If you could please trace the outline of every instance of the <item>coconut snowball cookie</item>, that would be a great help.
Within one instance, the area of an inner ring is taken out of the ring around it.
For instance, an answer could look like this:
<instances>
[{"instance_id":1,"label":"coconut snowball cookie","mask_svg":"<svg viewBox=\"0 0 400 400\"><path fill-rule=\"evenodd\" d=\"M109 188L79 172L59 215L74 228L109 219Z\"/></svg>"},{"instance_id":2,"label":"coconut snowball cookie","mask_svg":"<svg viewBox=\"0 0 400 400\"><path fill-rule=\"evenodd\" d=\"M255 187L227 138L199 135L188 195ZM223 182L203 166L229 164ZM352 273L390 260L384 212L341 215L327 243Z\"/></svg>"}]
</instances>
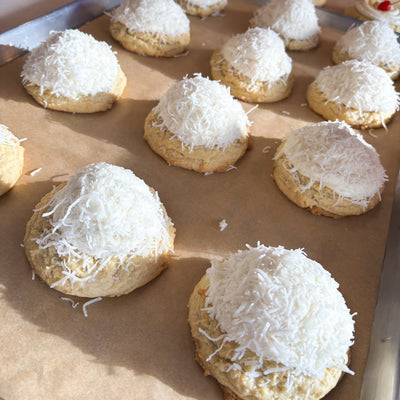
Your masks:
<instances>
[{"instance_id":1,"label":"coconut snowball cookie","mask_svg":"<svg viewBox=\"0 0 400 400\"><path fill-rule=\"evenodd\" d=\"M400 46L397 40L397 35L386 23L378 21L367 21L353 28L346 32L336 43L333 50L332 58L334 63L338 64L344 61L352 59L356 59L360 61L368 61L384 69L394 81L400 75Z\"/></svg>"},{"instance_id":2,"label":"coconut snowball cookie","mask_svg":"<svg viewBox=\"0 0 400 400\"><path fill-rule=\"evenodd\" d=\"M12 134L8 128L4 125L0 124L0 196L7 192L13 187L21 175L24 161L24 149L20 144L20 140Z\"/></svg>"},{"instance_id":3,"label":"coconut snowball cookie","mask_svg":"<svg viewBox=\"0 0 400 400\"><path fill-rule=\"evenodd\" d=\"M197 16L202 17L206 17L212 14L217 13L221 11L225 8L227 4L227 0L175 0L186 12L188 14Z\"/></svg>"},{"instance_id":4,"label":"coconut snowball cookie","mask_svg":"<svg viewBox=\"0 0 400 400\"><path fill-rule=\"evenodd\" d=\"M111 13L110 33L114 39L121 43L124 48L141 55L147 55L157 57L171 57L186 51L190 42L190 31L189 20L183 10L172 0L125 0L120 6Z\"/></svg>"},{"instance_id":5,"label":"coconut snowball cookie","mask_svg":"<svg viewBox=\"0 0 400 400\"><path fill-rule=\"evenodd\" d=\"M90 35L76 30L67 30L63 32L57 32L53 34L30 53L23 67L21 75L23 84L28 93L40 104L46 108L62 111L78 113L91 113L110 109L115 101L120 97L126 85L126 78L119 65L117 58L109 45L105 42L99 42Z\"/></svg>"},{"instance_id":6,"label":"coconut snowball cookie","mask_svg":"<svg viewBox=\"0 0 400 400\"><path fill-rule=\"evenodd\" d=\"M354 374L347 366L349 349L353 342L354 322L336 282L320 264L308 258L302 250L288 250L282 247L269 247L259 244L228 256L222 260L211 260L211 266L194 289L189 302L189 321L195 345L195 357L207 375L213 376L224 390L225 399L240 400L296 400L301 399L316 400L321 398L334 388L344 372Z\"/></svg>"},{"instance_id":7,"label":"coconut snowball cookie","mask_svg":"<svg viewBox=\"0 0 400 400\"><path fill-rule=\"evenodd\" d=\"M250 102L276 102L289 96L294 83L294 77L292 73L292 59L286 54L284 43L277 33L268 28L266 29L257 27L248 29L245 33L236 35L228 40L221 49L214 51L211 58L211 72L214 79L229 87L233 96L242 100Z\"/></svg>"},{"instance_id":8,"label":"coconut snowball cookie","mask_svg":"<svg viewBox=\"0 0 400 400\"><path fill-rule=\"evenodd\" d=\"M278 148L274 158L273 177L278 187L289 199L302 208L306 208L316 215L323 215L333 217L340 217L365 213L377 205L381 200L381 196L387 176L375 149L370 145L346 123L337 121L325 121L291 131Z\"/></svg>"},{"instance_id":9,"label":"coconut snowball cookie","mask_svg":"<svg viewBox=\"0 0 400 400\"><path fill-rule=\"evenodd\" d=\"M376 20L384 22L390 25L390 27L396 31L396 32L400 32L400 5L397 1L367 0L356 0L355 4L350 7L345 9L345 14L364 21L369 20Z\"/></svg>"},{"instance_id":10,"label":"coconut snowball cookie","mask_svg":"<svg viewBox=\"0 0 400 400\"><path fill-rule=\"evenodd\" d=\"M306 96L310 108L327 120L334 120L338 119L346 122L355 128L363 129L385 127L398 109L399 97L392 80L384 70L366 61L350 60L337 65L325 67L308 87Z\"/></svg>"},{"instance_id":11,"label":"coconut snowball cookie","mask_svg":"<svg viewBox=\"0 0 400 400\"><path fill-rule=\"evenodd\" d=\"M250 21L250 26L254 27L256 26L265 28L269 27L278 33L284 41L285 45L288 50L297 50L302 51L311 49L318 46L320 29L315 8L311 0L272 0L256 10L253 17Z\"/></svg>"},{"instance_id":12,"label":"coconut snowball cookie","mask_svg":"<svg viewBox=\"0 0 400 400\"><path fill-rule=\"evenodd\" d=\"M112 297L126 294L150 281L166 268L173 249L175 230L156 192L129 170L102 162L89 165L79 170L67 182L60 185L44 196L35 208L34 214L27 225L24 241L25 252L34 272L52 288L67 294L86 297L108 296Z\"/></svg>"},{"instance_id":13,"label":"coconut snowball cookie","mask_svg":"<svg viewBox=\"0 0 400 400\"><path fill-rule=\"evenodd\" d=\"M217 82L197 74L192 78L186 77L171 87L147 116L144 129L144 138L152 149L170 164L203 173L214 172L221 172L231 169L236 161L243 156L250 144L249 128L250 122L240 103L231 96L229 89Z\"/></svg>"}]
</instances>

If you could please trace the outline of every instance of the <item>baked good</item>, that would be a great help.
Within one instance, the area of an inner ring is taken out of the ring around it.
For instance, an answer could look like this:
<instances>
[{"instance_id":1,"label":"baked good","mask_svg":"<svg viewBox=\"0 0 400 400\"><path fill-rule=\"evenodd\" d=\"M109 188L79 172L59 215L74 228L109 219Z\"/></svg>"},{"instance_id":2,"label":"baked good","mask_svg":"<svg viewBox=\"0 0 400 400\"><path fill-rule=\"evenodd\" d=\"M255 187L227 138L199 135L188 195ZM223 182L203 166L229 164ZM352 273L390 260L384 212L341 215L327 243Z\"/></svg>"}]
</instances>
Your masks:
<instances>
[{"instance_id":1,"label":"baked good","mask_svg":"<svg viewBox=\"0 0 400 400\"><path fill-rule=\"evenodd\" d=\"M186 51L190 42L190 31L189 20L182 9L172 0L124 0L119 7L111 13L110 32L113 38L122 44L124 48L137 54L158 57L171 57Z\"/></svg>"},{"instance_id":2,"label":"baked good","mask_svg":"<svg viewBox=\"0 0 400 400\"><path fill-rule=\"evenodd\" d=\"M385 127L398 109L399 99L392 80L384 70L366 61L350 60L337 65L325 67L308 87L306 96L310 108L327 120L342 120L354 127L363 129Z\"/></svg>"},{"instance_id":3,"label":"baked good","mask_svg":"<svg viewBox=\"0 0 400 400\"><path fill-rule=\"evenodd\" d=\"M222 260L213 260L205 275L194 289L189 302L189 321L195 345L196 358L206 373L214 377L223 389L226 399L287 400L309 399L318 400L335 387L343 372L353 373L347 366L349 349L353 342L354 322L336 282L320 264L306 257L302 250L288 250L281 247L269 247L259 244L228 256Z\"/></svg>"},{"instance_id":4,"label":"baked good","mask_svg":"<svg viewBox=\"0 0 400 400\"><path fill-rule=\"evenodd\" d=\"M335 217L363 214L379 204L387 176L375 149L370 145L346 123L337 121L325 121L291 131L283 140L277 150L274 158L273 177L278 187L289 199L302 208L306 208L314 214Z\"/></svg>"},{"instance_id":5,"label":"baked good","mask_svg":"<svg viewBox=\"0 0 400 400\"><path fill-rule=\"evenodd\" d=\"M312 3L316 6L322 7L323 6L326 4L326 0L312 0Z\"/></svg>"},{"instance_id":6,"label":"baked good","mask_svg":"<svg viewBox=\"0 0 400 400\"><path fill-rule=\"evenodd\" d=\"M0 196L4 194L13 187L21 175L24 161L24 149L20 144L20 140L11 133L7 126L0 124Z\"/></svg>"},{"instance_id":7,"label":"baked good","mask_svg":"<svg viewBox=\"0 0 400 400\"><path fill-rule=\"evenodd\" d=\"M217 82L197 74L191 78L185 77L170 88L148 115L145 122L144 137L152 149L170 164L204 173L213 172L222 172L231 168L237 160L243 156L249 145L250 140L248 131L250 123L240 103L230 95L229 89Z\"/></svg>"},{"instance_id":8,"label":"baked good","mask_svg":"<svg viewBox=\"0 0 400 400\"><path fill-rule=\"evenodd\" d=\"M23 84L28 93L40 104L46 108L62 111L78 113L92 113L109 109L122 93L126 84L126 78L120 67L116 56L107 43L97 41L90 35L73 29L62 32L56 32L52 34L29 54L24 64L21 75Z\"/></svg>"},{"instance_id":9,"label":"baked good","mask_svg":"<svg viewBox=\"0 0 400 400\"><path fill-rule=\"evenodd\" d=\"M333 50L332 57L333 63L338 64L346 60L355 59L362 61L368 61L384 69L394 81L400 75L400 46L397 40L397 36L387 23L376 21L367 21L359 25L355 26L344 34L336 43Z\"/></svg>"},{"instance_id":10,"label":"baked good","mask_svg":"<svg viewBox=\"0 0 400 400\"><path fill-rule=\"evenodd\" d=\"M69 179L44 196L35 208L33 215L27 225L24 241L25 252L34 272L52 288L67 294L86 297L108 296L112 297L126 294L148 282L155 277L166 267L173 249L175 230L156 192L148 186L131 171L117 166L102 162L95 164L91 164L79 170Z\"/></svg>"},{"instance_id":11,"label":"baked good","mask_svg":"<svg viewBox=\"0 0 400 400\"><path fill-rule=\"evenodd\" d=\"M227 0L175 0L183 9L188 14L201 17L206 17L213 14L221 11L225 8L227 4Z\"/></svg>"},{"instance_id":12,"label":"baked good","mask_svg":"<svg viewBox=\"0 0 400 400\"><path fill-rule=\"evenodd\" d=\"M400 32L400 5L396 1L368 0L356 0L353 5L345 9L345 14L364 21L371 20L378 20L389 24L396 32Z\"/></svg>"},{"instance_id":13,"label":"baked good","mask_svg":"<svg viewBox=\"0 0 400 400\"><path fill-rule=\"evenodd\" d=\"M248 29L245 33L233 36L219 49L214 51L211 58L211 71L213 79L218 80L223 84L229 87L232 95L244 101L261 103L274 102L281 100L289 96L294 83L294 77L292 73L292 61L285 51L285 46L279 35L270 29L256 27Z\"/></svg>"},{"instance_id":14,"label":"baked good","mask_svg":"<svg viewBox=\"0 0 400 400\"><path fill-rule=\"evenodd\" d=\"M285 45L288 50L297 50L302 51L311 49L318 46L320 29L315 8L311 0L272 0L256 10L253 17L250 21L250 26L254 27L256 26L265 28L269 27L278 33L284 41Z\"/></svg>"}]
</instances>

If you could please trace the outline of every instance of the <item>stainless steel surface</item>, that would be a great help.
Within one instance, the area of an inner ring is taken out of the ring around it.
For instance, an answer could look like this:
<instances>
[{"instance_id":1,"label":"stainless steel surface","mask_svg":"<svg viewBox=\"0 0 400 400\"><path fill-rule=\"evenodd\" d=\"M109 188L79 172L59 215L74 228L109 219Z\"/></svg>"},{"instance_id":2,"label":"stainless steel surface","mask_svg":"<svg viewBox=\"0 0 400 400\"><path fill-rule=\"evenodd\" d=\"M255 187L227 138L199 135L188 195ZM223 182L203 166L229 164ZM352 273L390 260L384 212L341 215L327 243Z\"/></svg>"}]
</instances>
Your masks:
<instances>
[{"instance_id":1,"label":"stainless steel surface","mask_svg":"<svg viewBox=\"0 0 400 400\"><path fill-rule=\"evenodd\" d=\"M346 31L353 26L360 25L363 21L358 20L349 16L342 14L323 8L316 7L316 11L320 25L330 27L339 30Z\"/></svg>"},{"instance_id":2,"label":"stainless steel surface","mask_svg":"<svg viewBox=\"0 0 400 400\"><path fill-rule=\"evenodd\" d=\"M61 31L70 28L76 28L110 10L120 4L122 0L77 0L54 11L17 27L0 34L0 66L8 63L32 49L48 37L50 31Z\"/></svg>"},{"instance_id":3,"label":"stainless steel surface","mask_svg":"<svg viewBox=\"0 0 400 400\"><path fill-rule=\"evenodd\" d=\"M400 271L400 172L396 184L395 193L384 261L382 268L377 302L371 335L369 352L362 385L361 400L400 400L400 394Z\"/></svg>"}]
</instances>

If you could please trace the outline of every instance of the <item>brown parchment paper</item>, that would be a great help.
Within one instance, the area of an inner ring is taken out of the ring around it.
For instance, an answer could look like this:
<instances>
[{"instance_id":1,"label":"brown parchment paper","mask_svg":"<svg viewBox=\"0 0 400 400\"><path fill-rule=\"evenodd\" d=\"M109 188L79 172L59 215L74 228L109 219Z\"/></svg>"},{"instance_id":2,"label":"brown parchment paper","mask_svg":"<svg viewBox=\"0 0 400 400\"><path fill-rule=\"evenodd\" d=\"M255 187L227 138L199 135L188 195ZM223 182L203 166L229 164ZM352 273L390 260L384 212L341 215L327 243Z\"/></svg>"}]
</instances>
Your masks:
<instances>
[{"instance_id":1,"label":"brown parchment paper","mask_svg":"<svg viewBox=\"0 0 400 400\"><path fill-rule=\"evenodd\" d=\"M199 72L208 76L210 54L233 34L245 31L250 17L258 4L245 0L230 0L225 15L202 20L190 17L192 38L189 55L170 59L158 59L138 56L122 49L108 34L108 17L104 16L84 26L83 30L112 45L128 78L128 85L120 101L109 111L92 115L75 115L43 109L24 92L19 77L24 57L0 69L0 122L8 126L18 138L28 138L23 144L26 150L24 173L14 189L0 198L0 395L4 400L63 399L197 399L222 400L222 393L214 380L204 376L193 357L193 347L187 323L187 302L193 288L208 267L209 260L260 242L267 245L304 248L308 255L329 270L337 281L351 311L356 313L356 341L352 349L351 366L356 376L346 375L326 399L355 399L359 398L393 198L394 186L399 165L399 115L390 123L388 131L381 129L363 135L378 151L389 178L381 204L365 215L334 220L312 215L294 205L281 194L271 178L272 158L280 139L292 128L322 120L305 105L305 89L321 68L329 64L333 43L342 33L323 26L321 44L317 49L303 53L292 53L296 82L293 92L287 100L274 104L260 106L249 114L252 121L253 147L237 165L237 169L221 174L204 175L170 166L152 152L143 139L143 126L146 115L170 86L185 75ZM87 299L71 298L80 304L75 308L59 298L65 297L37 279L32 280L32 274L21 245L26 224L35 205L43 195L84 165L105 161L131 169L157 191L176 227L176 254L168 269L146 286L120 298L106 299L87 307L88 317L83 317L82 306ZM225 218L229 226L221 232L218 225ZM29 173L38 168L43 169L33 177ZM245 110L250 110L254 105L242 103Z\"/></svg>"}]
</instances>

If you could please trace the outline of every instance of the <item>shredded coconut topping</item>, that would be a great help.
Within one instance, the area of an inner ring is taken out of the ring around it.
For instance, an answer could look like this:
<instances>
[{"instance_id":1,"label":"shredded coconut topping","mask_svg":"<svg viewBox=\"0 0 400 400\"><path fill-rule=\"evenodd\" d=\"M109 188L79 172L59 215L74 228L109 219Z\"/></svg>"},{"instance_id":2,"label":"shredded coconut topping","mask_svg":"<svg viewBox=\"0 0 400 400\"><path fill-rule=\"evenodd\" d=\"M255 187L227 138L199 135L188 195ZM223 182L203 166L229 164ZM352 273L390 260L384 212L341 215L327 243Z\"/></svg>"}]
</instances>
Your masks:
<instances>
[{"instance_id":1,"label":"shredded coconut topping","mask_svg":"<svg viewBox=\"0 0 400 400\"><path fill-rule=\"evenodd\" d=\"M257 81L267 82L271 85L280 81L285 82L292 70L292 61L285 51L285 45L279 35L270 29L256 27L248 29L245 33L236 35L227 41L222 48L222 54L228 65L239 73L251 79L253 84Z\"/></svg>"},{"instance_id":2,"label":"shredded coconut topping","mask_svg":"<svg viewBox=\"0 0 400 400\"><path fill-rule=\"evenodd\" d=\"M362 24L351 29L344 34L337 42L337 47L343 52L347 52L351 58L368 61L376 65L385 65L397 69L400 65L400 46L397 40L397 36L387 23L376 21L367 21Z\"/></svg>"},{"instance_id":3,"label":"shredded coconut topping","mask_svg":"<svg viewBox=\"0 0 400 400\"><path fill-rule=\"evenodd\" d=\"M297 172L311 179L306 187L300 187L303 191L312 186L315 182L319 182L321 187L327 186L341 198L345 198L351 202L366 207L376 194L380 195L380 190L387 179L385 171L379 160L379 156L375 149L369 144L345 122L324 121L319 123L310 125L290 132L285 139L280 153L274 157L278 158L284 152L290 166L289 170L293 176L297 176Z\"/></svg>"},{"instance_id":4,"label":"shredded coconut topping","mask_svg":"<svg viewBox=\"0 0 400 400\"><path fill-rule=\"evenodd\" d=\"M0 124L0 145L18 146L21 140L20 140L15 136L11 133L7 126Z\"/></svg>"},{"instance_id":5,"label":"shredded coconut topping","mask_svg":"<svg viewBox=\"0 0 400 400\"><path fill-rule=\"evenodd\" d=\"M192 78L186 77L171 87L161 99L159 103L153 110L160 118L154 123L162 129L167 129L185 145L192 149L195 146L203 146L210 148L224 149L242 136L247 136L247 127L250 123L247 116L239 102L233 98L228 88L218 82L197 74Z\"/></svg>"},{"instance_id":6,"label":"shredded coconut topping","mask_svg":"<svg viewBox=\"0 0 400 400\"><path fill-rule=\"evenodd\" d=\"M189 20L181 7L172 0L124 0L120 6L110 14L112 21L118 21L127 27L130 32L135 32L157 33L174 37L184 33L189 32Z\"/></svg>"},{"instance_id":7,"label":"shredded coconut topping","mask_svg":"<svg viewBox=\"0 0 400 400\"><path fill-rule=\"evenodd\" d=\"M326 369L332 367L351 373L347 366L347 351L353 343L354 322L336 282L320 264L308 258L302 250L287 250L280 246L275 248L259 245L233 254L221 261L213 260L206 274L209 281L209 287L206 293L206 310L218 323L225 339L238 344L231 361L239 360L247 349L253 351L260 360L254 362L258 370L262 365L262 359L275 361L282 366L281 370L292 369L294 375L302 374L320 379L324 376ZM259 371L266 375L272 371Z\"/></svg>"},{"instance_id":8,"label":"shredded coconut topping","mask_svg":"<svg viewBox=\"0 0 400 400\"><path fill-rule=\"evenodd\" d=\"M187 0L187 3L191 5L198 6L204 8L205 8L219 4L223 7L227 4L227 0ZM179 0L181 1L183 0Z\"/></svg>"},{"instance_id":9,"label":"shredded coconut topping","mask_svg":"<svg viewBox=\"0 0 400 400\"><path fill-rule=\"evenodd\" d=\"M363 15L370 19L383 21L389 23L396 25L400 25L400 10L397 4L393 1L389 10L385 11L381 11L377 8L381 0L359 0L355 3L355 7L358 12Z\"/></svg>"},{"instance_id":10,"label":"shredded coconut topping","mask_svg":"<svg viewBox=\"0 0 400 400\"><path fill-rule=\"evenodd\" d=\"M107 92L111 90L117 78L119 67L117 59L110 46L105 42L97 41L90 35L77 30L67 30L63 32L54 32L43 42L30 53L23 67L21 75L24 83L28 82L39 86L41 95L46 89L58 96L65 96L75 99L82 95L92 95L102 92Z\"/></svg>"},{"instance_id":11,"label":"shredded coconut topping","mask_svg":"<svg viewBox=\"0 0 400 400\"><path fill-rule=\"evenodd\" d=\"M327 100L346 107L358 110L360 114L363 112L393 112L398 109L399 98L392 81L387 73L383 69L372 64L366 61L350 60L338 65L325 67L318 75L315 81L319 89Z\"/></svg>"},{"instance_id":12,"label":"shredded coconut topping","mask_svg":"<svg viewBox=\"0 0 400 400\"><path fill-rule=\"evenodd\" d=\"M46 212L41 215L49 220L50 228L44 231L36 241L40 248L54 247L60 257L76 257L81 260L84 268L91 268L93 261L93 257L98 260L94 268L102 265L113 257L125 263L137 256L156 256L169 246L169 238L168 229L170 223L157 194L152 192L145 182L134 175L131 170L101 162L103 163L91 164L83 168L70 178L65 186L56 192L46 206ZM73 279L67 265L60 264L66 272L66 276Z\"/></svg>"},{"instance_id":13,"label":"shredded coconut topping","mask_svg":"<svg viewBox=\"0 0 400 400\"><path fill-rule=\"evenodd\" d=\"M279 34L286 39L306 40L311 38L318 34L320 30L316 13L315 8L311 0L272 0L265 5L257 9L251 22L260 27L270 27Z\"/></svg>"}]
</instances>

